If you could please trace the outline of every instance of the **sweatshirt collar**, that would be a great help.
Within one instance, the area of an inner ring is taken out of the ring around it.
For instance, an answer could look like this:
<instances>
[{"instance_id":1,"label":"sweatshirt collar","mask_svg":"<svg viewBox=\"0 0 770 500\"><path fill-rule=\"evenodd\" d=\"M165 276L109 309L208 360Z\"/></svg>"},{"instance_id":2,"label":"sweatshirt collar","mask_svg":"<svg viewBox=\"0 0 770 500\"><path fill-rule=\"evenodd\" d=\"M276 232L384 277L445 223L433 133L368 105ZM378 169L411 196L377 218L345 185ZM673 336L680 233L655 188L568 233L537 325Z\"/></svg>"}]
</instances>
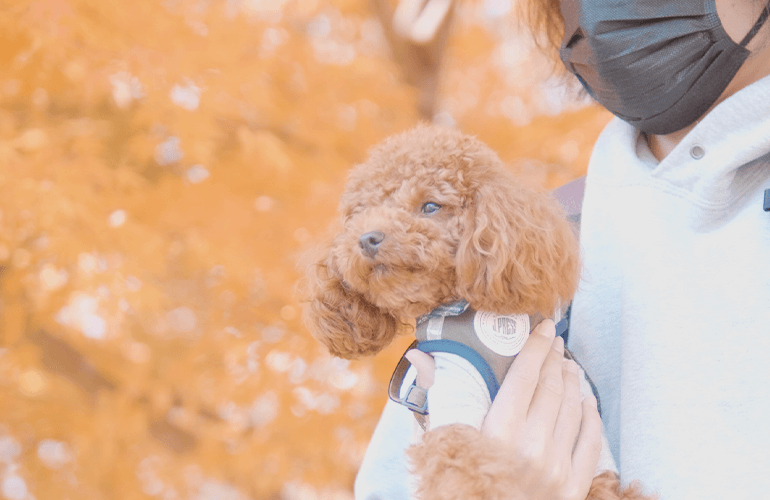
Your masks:
<instances>
[{"instance_id":1,"label":"sweatshirt collar","mask_svg":"<svg viewBox=\"0 0 770 500\"><path fill-rule=\"evenodd\" d=\"M609 126L596 145L594 161L605 163L622 162L629 168L612 169L617 176L607 172L615 184L649 183L658 184L678 191L695 202L708 208L722 208L732 203L765 177L770 160L770 75L739 91L718 105L702 119L662 161L658 162L651 153L641 133L626 123L616 119Z\"/></svg>"}]
</instances>

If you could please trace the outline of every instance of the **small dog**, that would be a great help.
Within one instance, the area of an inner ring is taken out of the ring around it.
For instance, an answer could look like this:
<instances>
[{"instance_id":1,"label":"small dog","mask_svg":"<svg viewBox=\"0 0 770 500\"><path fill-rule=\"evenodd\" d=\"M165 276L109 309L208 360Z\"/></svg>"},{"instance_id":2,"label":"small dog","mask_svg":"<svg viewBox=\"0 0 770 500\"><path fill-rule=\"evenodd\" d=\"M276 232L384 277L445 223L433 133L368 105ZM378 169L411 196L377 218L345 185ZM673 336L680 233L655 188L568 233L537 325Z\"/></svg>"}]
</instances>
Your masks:
<instances>
[{"instance_id":1,"label":"small dog","mask_svg":"<svg viewBox=\"0 0 770 500\"><path fill-rule=\"evenodd\" d=\"M555 198L521 185L492 150L475 138L450 129L423 125L385 140L371 151L368 160L352 169L339 209L343 228L319 253L308 268L305 320L310 331L335 355L346 359L375 354L387 346L398 332L412 329L415 319L448 302L465 300L473 310L552 317L575 294L580 276L579 248L576 234ZM426 432L421 443L410 448L409 455L419 481L418 492L425 499L473 498L488 499L506 498L511 491L505 480L506 462L498 447L485 443L476 429L462 425L448 425ZM635 488L620 492L617 476L608 471L596 477L589 498L606 500L643 498ZM459 456L467 456L467 467L460 466Z\"/></svg>"}]
</instances>

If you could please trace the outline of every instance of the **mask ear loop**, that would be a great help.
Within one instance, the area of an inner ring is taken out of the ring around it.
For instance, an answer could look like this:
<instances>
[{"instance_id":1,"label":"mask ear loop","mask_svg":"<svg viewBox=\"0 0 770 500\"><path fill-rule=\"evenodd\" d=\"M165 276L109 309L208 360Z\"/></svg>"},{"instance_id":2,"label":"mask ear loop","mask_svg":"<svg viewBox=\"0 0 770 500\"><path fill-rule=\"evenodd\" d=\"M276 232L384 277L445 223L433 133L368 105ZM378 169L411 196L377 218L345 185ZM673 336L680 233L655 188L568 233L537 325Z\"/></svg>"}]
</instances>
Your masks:
<instances>
[{"instance_id":1,"label":"mask ear loop","mask_svg":"<svg viewBox=\"0 0 770 500\"><path fill-rule=\"evenodd\" d=\"M741 46L744 47L750 42L762 27L767 20L770 15L770 2L765 7L754 25L744 38L740 43Z\"/></svg>"}]
</instances>

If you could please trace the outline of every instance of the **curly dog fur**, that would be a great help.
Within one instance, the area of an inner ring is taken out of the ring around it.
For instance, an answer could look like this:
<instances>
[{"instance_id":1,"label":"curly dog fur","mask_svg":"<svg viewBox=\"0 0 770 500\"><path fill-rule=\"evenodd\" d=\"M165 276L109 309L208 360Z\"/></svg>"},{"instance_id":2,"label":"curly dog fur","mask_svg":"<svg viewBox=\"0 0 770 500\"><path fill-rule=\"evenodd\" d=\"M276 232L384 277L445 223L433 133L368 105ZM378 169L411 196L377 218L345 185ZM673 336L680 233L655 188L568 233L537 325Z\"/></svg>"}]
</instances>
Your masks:
<instances>
[{"instance_id":1,"label":"curly dog fur","mask_svg":"<svg viewBox=\"0 0 770 500\"><path fill-rule=\"evenodd\" d=\"M407 449L408 457L414 468L413 472L418 476L417 497L421 499L440 500L520 500L510 495L516 488L510 478L510 471L515 470L516 464L510 453L496 442L484 436L478 430L466 425L456 424L443 426L425 433L421 442ZM593 479L587 500L650 500L654 497L643 495L640 485L634 483L623 489L618 478L612 471L605 471Z\"/></svg>"},{"instance_id":2,"label":"curly dog fur","mask_svg":"<svg viewBox=\"0 0 770 500\"><path fill-rule=\"evenodd\" d=\"M372 150L367 161L352 169L339 209L342 225L336 236L321 249L309 269L306 283L308 298L304 316L309 330L335 355L346 358L375 354L387 346L398 332L415 318L443 303L465 298L474 309L508 314L540 312L547 317L573 297L579 277L579 251L574 231L566 220L559 204L552 197L521 185L492 150L478 140L457 131L429 126L422 126L389 138ZM361 251L359 238L374 230L386 235L373 258ZM428 216L420 211L427 201L439 204L441 209Z\"/></svg>"},{"instance_id":3,"label":"curly dog fur","mask_svg":"<svg viewBox=\"0 0 770 500\"><path fill-rule=\"evenodd\" d=\"M450 300L465 299L472 308L506 314L541 314L548 318L576 292L580 271L579 249L575 232L558 203L550 195L521 185L493 151L477 139L453 130L423 125L385 140L371 151L368 160L352 169L339 208L341 222L334 237L316 251L307 273L305 319L308 328L334 355L350 359L378 353L417 317ZM407 451L419 483L418 494L422 499L509 499L512 490L507 478L512 462L503 449L469 426L449 425L426 432L421 442ZM590 500L640 500L644 498L635 486L621 492L617 477L610 472L594 478ZM367 252L362 238L375 231L383 238Z\"/></svg>"}]
</instances>

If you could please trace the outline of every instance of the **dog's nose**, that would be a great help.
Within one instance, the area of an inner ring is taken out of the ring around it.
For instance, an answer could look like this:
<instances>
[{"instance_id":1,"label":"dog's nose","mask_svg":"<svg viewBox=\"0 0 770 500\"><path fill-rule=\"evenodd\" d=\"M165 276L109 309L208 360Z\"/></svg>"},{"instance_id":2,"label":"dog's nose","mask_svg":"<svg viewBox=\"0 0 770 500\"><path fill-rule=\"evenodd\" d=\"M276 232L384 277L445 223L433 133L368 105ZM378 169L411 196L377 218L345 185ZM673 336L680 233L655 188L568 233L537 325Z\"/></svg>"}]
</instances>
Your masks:
<instances>
[{"instance_id":1,"label":"dog's nose","mask_svg":"<svg viewBox=\"0 0 770 500\"><path fill-rule=\"evenodd\" d=\"M359 245L364 253L371 258L375 256L378 250L379 246L385 238L385 234L379 231L373 231L366 233L359 238Z\"/></svg>"}]
</instances>

